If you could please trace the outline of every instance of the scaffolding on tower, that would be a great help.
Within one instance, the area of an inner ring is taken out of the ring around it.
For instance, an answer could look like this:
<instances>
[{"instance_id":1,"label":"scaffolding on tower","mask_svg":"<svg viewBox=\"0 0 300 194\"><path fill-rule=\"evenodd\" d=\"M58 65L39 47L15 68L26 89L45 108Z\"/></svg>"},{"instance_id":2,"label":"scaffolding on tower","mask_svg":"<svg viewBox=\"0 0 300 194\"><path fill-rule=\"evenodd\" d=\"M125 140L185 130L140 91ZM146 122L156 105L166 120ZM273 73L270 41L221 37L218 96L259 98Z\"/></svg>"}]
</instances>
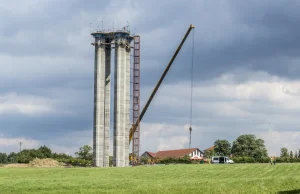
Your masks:
<instances>
[{"instance_id":1,"label":"scaffolding on tower","mask_svg":"<svg viewBox=\"0 0 300 194\"><path fill-rule=\"evenodd\" d=\"M134 36L134 53L133 58L134 56L133 65L133 113L132 120L133 118L133 123L136 123L139 118L140 114L140 36ZM138 124L137 128L133 135L132 150L133 156L137 162L138 160L139 162L140 148L140 125Z\"/></svg>"}]
</instances>

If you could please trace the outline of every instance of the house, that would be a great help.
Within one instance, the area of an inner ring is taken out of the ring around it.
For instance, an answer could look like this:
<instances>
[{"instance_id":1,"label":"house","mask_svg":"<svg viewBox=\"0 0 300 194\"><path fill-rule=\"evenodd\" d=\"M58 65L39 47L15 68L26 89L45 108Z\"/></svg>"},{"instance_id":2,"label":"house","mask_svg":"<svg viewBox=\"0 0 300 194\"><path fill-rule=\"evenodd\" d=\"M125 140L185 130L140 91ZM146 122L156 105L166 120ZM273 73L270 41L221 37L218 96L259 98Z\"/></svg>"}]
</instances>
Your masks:
<instances>
[{"instance_id":1,"label":"house","mask_svg":"<svg viewBox=\"0 0 300 194\"><path fill-rule=\"evenodd\" d=\"M206 158L210 158L214 152L214 150L215 146L212 146L204 150L204 157Z\"/></svg>"},{"instance_id":2,"label":"house","mask_svg":"<svg viewBox=\"0 0 300 194\"><path fill-rule=\"evenodd\" d=\"M156 153L146 151L146 152L141 155L141 157L147 158L148 159L152 159L156 158Z\"/></svg>"},{"instance_id":3,"label":"house","mask_svg":"<svg viewBox=\"0 0 300 194\"><path fill-rule=\"evenodd\" d=\"M146 152L142 154L142 157L146 157L150 159L157 159L174 158L183 158L187 156L191 158L191 159L198 158L196 159L203 157L204 153L200 150L197 148L191 148L189 149L183 149L171 150L159 151L156 153L146 151Z\"/></svg>"},{"instance_id":4,"label":"house","mask_svg":"<svg viewBox=\"0 0 300 194\"><path fill-rule=\"evenodd\" d=\"M204 150L204 153L208 151L214 151L215 146L212 146Z\"/></svg>"}]
</instances>

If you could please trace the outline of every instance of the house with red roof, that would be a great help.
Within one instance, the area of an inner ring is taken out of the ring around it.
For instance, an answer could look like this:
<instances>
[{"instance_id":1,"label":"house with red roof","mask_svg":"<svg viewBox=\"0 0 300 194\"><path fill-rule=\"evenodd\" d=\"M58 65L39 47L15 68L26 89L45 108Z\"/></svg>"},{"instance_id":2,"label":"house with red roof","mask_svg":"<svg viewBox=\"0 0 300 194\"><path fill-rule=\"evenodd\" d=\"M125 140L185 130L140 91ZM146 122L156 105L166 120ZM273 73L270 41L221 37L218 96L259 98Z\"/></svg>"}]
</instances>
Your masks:
<instances>
[{"instance_id":1,"label":"house with red roof","mask_svg":"<svg viewBox=\"0 0 300 194\"><path fill-rule=\"evenodd\" d=\"M214 151L215 146L212 146L204 150L204 152L209 151Z\"/></svg>"},{"instance_id":2,"label":"house with red roof","mask_svg":"<svg viewBox=\"0 0 300 194\"><path fill-rule=\"evenodd\" d=\"M140 156L143 157L147 158L152 159L156 158L156 153L146 151L145 153Z\"/></svg>"},{"instance_id":3,"label":"house with red roof","mask_svg":"<svg viewBox=\"0 0 300 194\"><path fill-rule=\"evenodd\" d=\"M159 151L155 153L146 151L146 152L141 155L141 157L143 157L151 159L158 159L175 158L183 158L187 156L191 158L192 159L198 159L203 157L204 156L204 152L197 148L192 148L188 149L184 149L170 150Z\"/></svg>"}]
</instances>

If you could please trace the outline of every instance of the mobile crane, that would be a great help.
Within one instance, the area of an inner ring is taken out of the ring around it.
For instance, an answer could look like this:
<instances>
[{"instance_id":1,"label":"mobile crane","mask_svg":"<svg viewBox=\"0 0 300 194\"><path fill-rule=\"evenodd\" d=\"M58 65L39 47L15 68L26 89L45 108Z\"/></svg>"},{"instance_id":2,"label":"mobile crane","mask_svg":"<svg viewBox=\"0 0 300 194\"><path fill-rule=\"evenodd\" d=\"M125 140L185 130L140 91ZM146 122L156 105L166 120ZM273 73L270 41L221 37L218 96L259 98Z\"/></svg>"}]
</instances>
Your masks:
<instances>
[{"instance_id":1,"label":"mobile crane","mask_svg":"<svg viewBox=\"0 0 300 194\"><path fill-rule=\"evenodd\" d=\"M190 33L194 27L195 26L191 24L188 29L185 35L177 49L170 61L168 65L164 71L161 77L155 87L152 93L144 107L136 122L132 126L129 133L129 144L133 138L134 133L139 125L151 102L160 86L165 77L169 70L172 65L172 64L184 43ZM191 131L191 126L190 128L190 133Z\"/></svg>"}]
</instances>

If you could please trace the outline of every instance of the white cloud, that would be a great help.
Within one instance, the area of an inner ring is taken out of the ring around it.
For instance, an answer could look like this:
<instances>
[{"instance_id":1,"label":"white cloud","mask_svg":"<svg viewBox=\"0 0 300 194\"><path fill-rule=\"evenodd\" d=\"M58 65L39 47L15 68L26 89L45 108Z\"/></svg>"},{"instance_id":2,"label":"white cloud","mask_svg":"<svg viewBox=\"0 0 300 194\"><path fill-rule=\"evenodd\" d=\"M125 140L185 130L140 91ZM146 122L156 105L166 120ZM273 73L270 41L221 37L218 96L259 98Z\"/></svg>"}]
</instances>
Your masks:
<instances>
[{"instance_id":1,"label":"white cloud","mask_svg":"<svg viewBox=\"0 0 300 194\"><path fill-rule=\"evenodd\" d=\"M300 117L300 101L298 96L286 92L287 88L294 93L300 90L300 81L291 81L280 77L274 76L261 72L248 72L244 71L243 75L231 73L225 74L213 80L202 82L196 82L194 90L194 106L193 110L194 114L194 127L198 129L193 132L194 145L199 148L208 147L219 138L225 138L232 142L236 138L242 134L256 134L260 137L265 138L267 146L271 154L278 154L280 147L285 146L292 149L300 148L300 144L297 144L299 133L294 131L300 127L299 115ZM162 86L159 93L152 102L151 107L146 114L143 121L147 123L147 119L164 121L164 124L154 123L149 123L142 125L143 145L150 151L156 151L161 148L172 149L187 146L187 130L183 127L189 122L189 108L190 92L189 83L182 82L177 84L167 84ZM268 122L276 126L277 131L269 132ZM244 77L249 78L241 82L236 82L236 78ZM160 113L160 110L164 110L164 113Z\"/></svg>"},{"instance_id":2,"label":"white cloud","mask_svg":"<svg viewBox=\"0 0 300 194\"><path fill-rule=\"evenodd\" d=\"M250 106L255 105L260 101L266 102L266 105L274 105L279 110L286 110L291 111L300 109L300 103L299 98L296 94L300 91L300 81L291 81L269 75L269 79L265 76L264 80L256 80L254 75L250 77L252 78L241 83L233 82L235 76L237 75L229 73L219 76L221 77L207 82L201 82L195 83L193 95L194 101L194 105L198 107L207 106L218 108L222 110L222 106L230 112L237 108L245 112ZM185 107L189 106L190 94L190 85L186 82L180 82L182 83L163 85L160 89L160 94L157 96L155 101L156 105L164 105L170 107ZM247 76L248 72L244 72L245 76ZM259 78L261 73L257 72ZM239 114L243 112L238 112Z\"/></svg>"},{"instance_id":3,"label":"white cloud","mask_svg":"<svg viewBox=\"0 0 300 194\"><path fill-rule=\"evenodd\" d=\"M264 139L269 155L271 156L275 155L276 156L280 156L280 150L282 147L286 147L289 151L293 151L293 155L296 150L298 154L298 152L300 148L300 132L298 131L278 131L270 129L270 130L265 132L257 133L257 137Z\"/></svg>"},{"instance_id":4,"label":"white cloud","mask_svg":"<svg viewBox=\"0 0 300 194\"><path fill-rule=\"evenodd\" d=\"M41 81L47 78L51 77L52 79L58 76L65 75L67 76L76 74L76 75L84 73L92 73L92 65L88 66L82 65L86 62L84 58L61 56L49 57L51 56L21 56L15 57L11 55L3 54L0 53L0 57L1 63L0 67L2 69L0 73L2 79L5 79L2 81L11 81L34 80L39 80Z\"/></svg>"},{"instance_id":5,"label":"white cloud","mask_svg":"<svg viewBox=\"0 0 300 194\"><path fill-rule=\"evenodd\" d=\"M10 138L0 137L0 152L8 153L13 152L19 152L20 148L20 144L18 143L22 142L22 150L25 149L30 149L37 148L40 144L40 142L36 140L29 139L21 137L17 138Z\"/></svg>"},{"instance_id":6,"label":"white cloud","mask_svg":"<svg viewBox=\"0 0 300 194\"><path fill-rule=\"evenodd\" d=\"M84 145L88 145L92 146L92 130L84 130L80 131L74 131L64 135L56 137L54 140L52 139L43 138L43 140L39 140L26 138L25 137L11 138L5 137L4 135L0 135L0 152L8 153L13 152L19 152L19 142L22 142L22 149L37 149L41 146L45 145L50 148L53 152L61 153L65 153L70 155L74 155L74 153L78 151L80 147Z\"/></svg>"},{"instance_id":7,"label":"white cloud","mask_svg":"<svg viewBox=\"0 0 300 194\"><path fill-rule=\"evenodd\" d=\"M18 95L15 93L10 93L0 96L0 114L13 113L19 113L27 115L38 114L43 114L48 113L55 112L55 108L51 106L51 100L49 99L44 98L31 95Z\"/></svg>"},{"instance_id":8,"label":"white cloud","mask_svg":"<svg viewBox=\"0 0 300 194\"><path fill-rule=\"evenodd\" d=\"M157 151L162 150L182 149L186 148L185 144L186 145L189 141L189 138L185 136L171 136L173 137L165 138L159 138L159 143L157 147Z\"/></svg>"},{"instance_id":9,"label":"white cloud","mask_svg":"<svg viewBox=\"0 0 300 194\"><path fill-rule=\"evenodd\" d=\"M46 140L45 142L47 146L49 146L53 152L64 153L66 153L70 155L74 155L74 153L78 151L81 146L86 145L93 146L92 131L93 130L83 130L79 131L71 131L63 136L58 137L54 140L56 141Z\"/></svg>"},{"instance_id":10,"label":"white cloud","mask_svg":"<svg viewBox=\"0 0 300 194\"><path fill-rule=\"evenodd\" d=\"M175 149L179 149L184 148L188 145L189 141L189 135L188 125L178 125L163 123L148 123L142 122L141 125L141 147L142 145L141 150L142 152L147 151L151 151L155 152L159 150Z\"/></svg>"}]
</instances>

